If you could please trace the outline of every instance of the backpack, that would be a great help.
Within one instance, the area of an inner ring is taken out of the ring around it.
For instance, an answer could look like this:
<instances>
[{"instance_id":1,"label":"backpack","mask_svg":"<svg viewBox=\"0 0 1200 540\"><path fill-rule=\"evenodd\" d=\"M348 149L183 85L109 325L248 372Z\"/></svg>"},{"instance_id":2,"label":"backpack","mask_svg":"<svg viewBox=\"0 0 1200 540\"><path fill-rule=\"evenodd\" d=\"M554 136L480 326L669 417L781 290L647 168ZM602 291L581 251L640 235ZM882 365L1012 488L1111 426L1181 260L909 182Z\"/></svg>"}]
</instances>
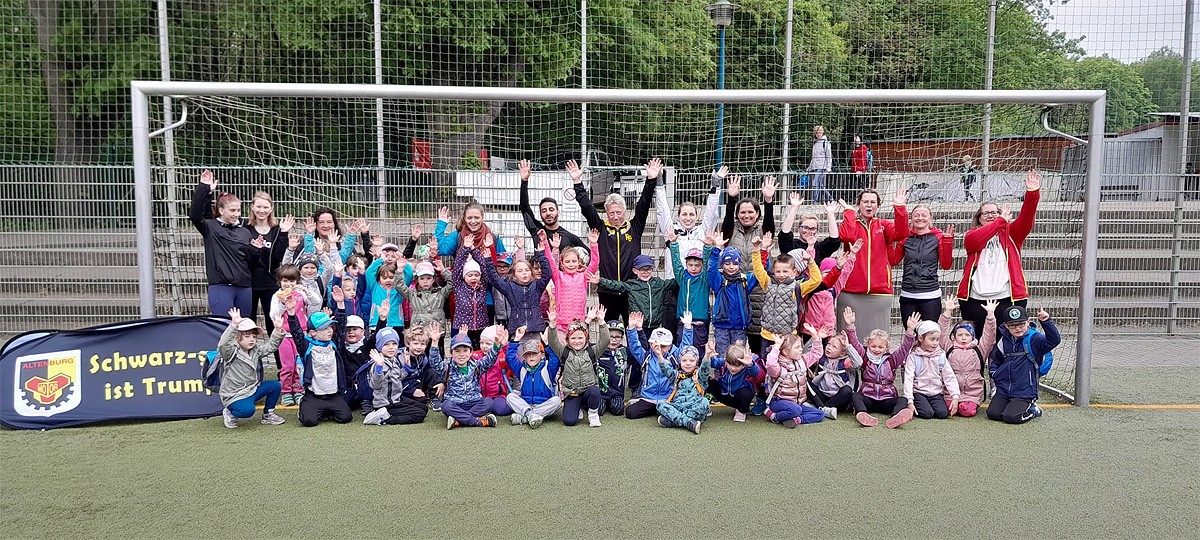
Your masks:
<instances>
[{"instance_id":1,"label":"backpack","mask_svg":"<svg viewBox=\"0 0 1200 540\"><path fill-rule=\"evenodd\" d=\"M220 363L218 360L218 351L206 351L205 361L202 365L202 372L201 377L204 388L214 393L218 393L221 385L221 380L222 376Z\"/></svg>"},{"instance_id":2,"label":"backpack","mask_svg":"<svg viewBox=\"0 0 1200 540\"><path fill-rule=\"evenodd\" d=\"M1032 360L1036 361L1039 359L1034 359L1030 351L1032 335L1039 334L1044 337L1044 334L1039 327L1030 322L1030 328L1025 334L1022 339L1022 345L1025 351ZM1048 351L1041 357L1038 371L1040 377L1046 376L1053 366L1054 359L1052 351ZM996 344L999 346L999 342Z\"/></svg>"}]
</instances>

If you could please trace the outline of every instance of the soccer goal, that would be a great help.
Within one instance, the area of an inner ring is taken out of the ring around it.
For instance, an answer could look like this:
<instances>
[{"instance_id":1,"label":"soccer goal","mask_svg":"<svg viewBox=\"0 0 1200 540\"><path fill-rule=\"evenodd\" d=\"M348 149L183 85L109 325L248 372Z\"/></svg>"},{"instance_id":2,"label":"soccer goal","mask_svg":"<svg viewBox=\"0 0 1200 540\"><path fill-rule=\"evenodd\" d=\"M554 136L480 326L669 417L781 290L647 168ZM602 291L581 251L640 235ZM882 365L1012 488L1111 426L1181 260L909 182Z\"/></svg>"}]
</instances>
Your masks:
<instances>
[{"instance_id":1,"label":"soccer goal","mask_svg":"<svg viewBox=\"0 0 1200 540\"><path fill-rule=\"evenodd\" d=\"M632 211L644 181L643 163L654 156L664 160L668 206L673 208L686 201L703 207L717 156L742 178L742 195L757 197L765 176L780 177L773 218L782 223L793 191L806 199L798 215L816 214L824 234L825 209L812 205L814 177L808 173L815 125L824 125L834 162L825 186L834 197L852 201L860 189L871 187L882 193L884 217L892 217L888 202L899 187L908 191L908 206L927 205L938 228L956 227L954 268L938 273L944 294L956 291L965 257L961 241L981 200L1020 209L1026 170L1035 169L1043 176L1037 223L1022 252L1032 311L1044 306L1058 321L1065 337L1043 386L1082 407L1090 404L1090 355L1095 322L1103 144L1105 110L1105 92L1075 90L662 90L176 82L136 81L131 84L139 302L141 317L204 313L204 268L201 241L187 222L187 206L199 172L211 168L222 186L248 203L257 189L274 196L277 215L294 214L302 221L317 205L331 208L342 218L368 218L372 232L401 245L419 223L427 238L443 205L456 217L469 199L484 203L491 229L510 246L526 234L518 209L519 159L534 162L528 189L534 209L545 196L559 200L562 224L578 233L585 232L576 202L596 203L612 192L624 194ZM583 164L592 201L574 201L564 164L571 158ZM643 251L663 256L652 210ZM717 103L724 103L723 130L717 127ZM893 312L893 331L900 329L897 310Z\"/></svg>"}]
</instances>

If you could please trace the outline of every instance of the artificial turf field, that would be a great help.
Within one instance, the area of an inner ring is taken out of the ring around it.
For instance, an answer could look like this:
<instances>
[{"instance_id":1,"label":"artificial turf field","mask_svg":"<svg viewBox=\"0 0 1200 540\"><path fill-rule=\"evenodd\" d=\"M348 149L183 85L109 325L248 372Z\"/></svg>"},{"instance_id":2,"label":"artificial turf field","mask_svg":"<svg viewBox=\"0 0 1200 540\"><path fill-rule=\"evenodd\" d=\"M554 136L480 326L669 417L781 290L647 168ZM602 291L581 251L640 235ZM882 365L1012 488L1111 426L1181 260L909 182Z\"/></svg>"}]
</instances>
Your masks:
<instances>
[{"instance_id":1,"label":"artificial turf field","mask_svg":"<svg viewBox=\"0 0 1200 540\"><path fill-rule=\"evenodd\" d=\"M1200 535L1200 492L1196 456L1200 456L1200 410L1049 407L1043 417L1023 426L1000 425L982 418L911 422L899 430L859 427L850 416L790 430L758 418L734 425L730 409L721 407L699 434L658 427L652 418L634 421L604 417L603 428L567 427L552 421L535 431L502 421L500 427L445 430L444 416L434 412L418 426L364 426L359 423L300 428L292 411L281 411L289 423L274 427L246 421L235 431L224 429L219 418L155 423L129 423L41 432L0 431L0 535L5 537L160 538L555 538L806 537L901 538L1194 538Z\"/></svg>"}]
</instances>

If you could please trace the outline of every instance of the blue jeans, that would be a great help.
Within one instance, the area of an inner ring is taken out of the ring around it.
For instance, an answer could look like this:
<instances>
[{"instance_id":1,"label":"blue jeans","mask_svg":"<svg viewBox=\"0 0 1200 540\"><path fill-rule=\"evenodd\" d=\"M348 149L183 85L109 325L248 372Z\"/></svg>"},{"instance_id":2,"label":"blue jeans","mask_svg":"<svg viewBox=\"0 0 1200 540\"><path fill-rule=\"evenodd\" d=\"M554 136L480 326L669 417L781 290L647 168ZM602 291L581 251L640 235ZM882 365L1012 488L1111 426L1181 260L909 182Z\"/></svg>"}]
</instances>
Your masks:
<instances>
[{"instance_id":1,"label":"blue jeans","mask_svg":"<svg viewBox=\"0 0 1200 540\"><path fill-rule=\"evenodd\" d=\"M824 414L821 410L778 398L773 398L769 405L770 409L774 414L774 421L778 423L791 420L795 418L800 418L802 424L818 423L824 419Z\"/></svg>"},{"instance_id":2,"label":"blue jeans","mask_svg":"<svg viewBox=\"0 0 1200 540\"><path fill-rule=\"evenodd\" d=\"M249 317L253 308L253 290L249 287L240 287L228 285L208 285L208 301L211 313L218 316L226 316L230 308L237 307L244 317Z\"/></svg>"},{"instance_id":3,"label":"blue jeans","mask_svg":"<svg viewBox=\"0 0 1200 540\"><path fill-rule=\"evenodd\" d=\"M492 398L483 398L473 401L461 403L457 403L447 400L443 401L442 406L442 412L447 416L452 417L464 426L478 426L482 425L479 418L485 415L493 412L494 404Z\"/></svg>"},{"instance_id":4,"label":"blue jeans","mask_svg":"<svg viewBox=\"0 0 1200 540\"><path fill-rule=\"evenodd\" d=\"M812 202L830 202L834 200L832 193L826 188L826 172L822 171L815 171L810 173L810 178L812 189Z\"/></svg>"},{"instance_id":5,"label":"blue jeans","mask_svg":"<svg viewBox=\"0 0 1200 540\"><path fill-rule=\"evenodd\" d=\"M262 381L253 396L241 399L232 403L227 407L235 418L250 418L255 412L256 408L255 403L259 400L265 397L264 412L272 411L275 407L279 399L281 391L281 384L277 381Z\"/></svg>"},{"instance_id":6,"label":"blue jeans","mask_svg":"<svg viewBox=\"0 0 1200 540\"><path fill-rule=\"evenodd\" d=\"M713 327L713 339L715 339L715 347L718 354L724 356L729 345L739 341L744 345L747 344L747 335L746 328L736 329Z\"/></svg>"}]
</instances>

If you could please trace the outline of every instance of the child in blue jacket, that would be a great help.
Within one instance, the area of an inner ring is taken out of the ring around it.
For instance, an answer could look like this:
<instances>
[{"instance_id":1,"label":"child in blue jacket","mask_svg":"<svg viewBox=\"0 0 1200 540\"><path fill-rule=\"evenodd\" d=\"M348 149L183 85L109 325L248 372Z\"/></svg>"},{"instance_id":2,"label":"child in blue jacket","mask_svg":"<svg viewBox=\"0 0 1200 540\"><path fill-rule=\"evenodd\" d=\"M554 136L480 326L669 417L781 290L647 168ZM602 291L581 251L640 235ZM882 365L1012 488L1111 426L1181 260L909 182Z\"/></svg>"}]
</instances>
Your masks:
<instances>
[{"instance_id":1,"label":"child in blue jacket","mask_svg":"<svg viewBox=\"0 0 1200 540\"><path fill-rule=\"evenodd\" d=\"M600 353L598 359L600 379L599 384L602 398L600 414L624 415L625 411L626 376L629 366L633 361L629 350L626 344L626 333L625 326L618 320L612 320L607 322L609 335L608 347Z\"/></svg>"},{"instance_id":2,"label":"child in blue jacket","mask_svg":"<svg viewBox=\"0 0 1200 540\"><path fill-rule=\"evenodd\" d=\"M1039 371L1044 355L1054 349L1061 341L1060 335L1048 312L1041 308L1037 314L1044 334L1033 332L1030 327L1028 313L1023 306L1015 305L1003 309L998 318L1001 324L998 340L990 355L989 372L993 380L995 391L987 410L988 419L1014 424L1021 424L1042 415L1041 409L1034 403L1038 396L1038 385Z\"/></svg>"},{"instance_id":3,"label":"child in blue jacket","mask_svg":"<svg viewBox=\"0 0 1200 540\"><path fill-rule=\"evenodd\" d=\"M750 293L760 284L753 272L741 272L741 255L736 248L730 247L719 250L710 257L707 274L709 286L715 294L712 316L712 324L717 354L724 355L729 345L739 341L743 343L747 342L747 329L751 321ZM715 240L711 235L705 238L705 245L725 246L726 239Z\"/></svg>"},{"instance_id":4,"label":"child in blue jacket","mask_svg":"<svg viewBox=\"0 0 1200 540\"><path fill-rule=\"evenodd\" d=\"M506 398L507 403L513 411L511 418L513 425L525 424L534 429L540 426L546 418L556 413L562 404L562 400L558 393L557 379L559 375L560 361L552 350L547 350L538 339L525 339L526 327L522 326L517 329L512 342L507 347L506 360L511 370L517 374L516 384Z\"/></svg>"},{"instance_id":5,"label":"child in blue jacket","mask_svg":"<svg viewBox=\"0 0 1200 540\"><path fill-rule=\"evenodd\" d=\"M756 394L755 378L761 374L762 370L754 361L754 356L744 344L733 344L728 347L724 356L715 354L715 342L712 348L714 354L711 363L712 380L708 384L708 393L712 394L715 400L735 410L734 422L745 422Z\"/></svg>"},{"instance_id":6,"label":"child in blue jacket","mask_svg":"<svg viewBox=\"0 0 1200 540\"><path fill-rule=\"evenodd\" d=\"M654 329L649 338L647 347L643 347L640 334L644 321L644 314L632 311L629 315L629 325L627 330L628 346L632 357L638 361L644 374L640 396L629 403L624 410L627 419L636 419L656 415L658 404L671 396L671 382L662 367L664 363L674 369L679 367L678 356L681 348L691 346L692 336L689 319L687 326L681 324L683 335L680 346L672 346L673 338L670 331L663 328ZM663 358L663 362L658 361L659 356Z\"/></svg>"}]
</instances>

